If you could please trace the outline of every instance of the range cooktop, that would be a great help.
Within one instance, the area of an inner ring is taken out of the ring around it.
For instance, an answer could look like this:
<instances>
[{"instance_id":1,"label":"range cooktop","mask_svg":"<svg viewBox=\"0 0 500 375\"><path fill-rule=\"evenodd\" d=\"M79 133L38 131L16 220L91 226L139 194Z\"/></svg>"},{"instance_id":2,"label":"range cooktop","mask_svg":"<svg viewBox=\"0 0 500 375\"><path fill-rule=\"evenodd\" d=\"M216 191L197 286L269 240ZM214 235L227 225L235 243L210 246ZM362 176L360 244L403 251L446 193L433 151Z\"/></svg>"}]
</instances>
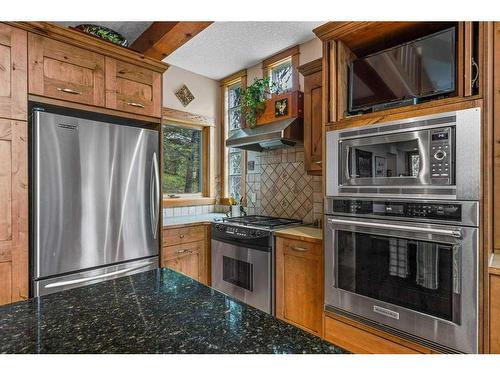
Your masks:
<instances>
[{"instance_id":1,"label":"range cooktop","mask_svg":"<svg viewBox=\"0 0 500 375\"><path fill-rule=\"evenodd\" d=\"M224 218L223 221L229 224L235 224L249 226L268 228L272 229L278 227L290 225L295 224L301 224L303 220L297 219L292 219L273 217L268 216L252 215L237 217L228 218Z\"/></svg>"}]
</instances>

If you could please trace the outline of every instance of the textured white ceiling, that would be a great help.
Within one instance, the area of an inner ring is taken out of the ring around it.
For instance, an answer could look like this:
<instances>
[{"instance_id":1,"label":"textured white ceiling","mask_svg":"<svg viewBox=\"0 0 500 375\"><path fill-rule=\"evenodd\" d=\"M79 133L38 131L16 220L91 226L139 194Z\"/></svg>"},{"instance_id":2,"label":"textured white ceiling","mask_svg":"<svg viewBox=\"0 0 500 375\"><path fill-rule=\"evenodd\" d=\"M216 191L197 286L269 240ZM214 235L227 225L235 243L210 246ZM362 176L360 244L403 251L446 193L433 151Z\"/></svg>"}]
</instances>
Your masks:
<instances>
[{"instance_id":1,"label":"textured white ceiling","mask_svg":"<svg viewBox=\"0 0 500 375\"><path fill-rule=\"evenodd\" d=\"M284 49L313 39L315 36L312 30L324 22L215 22L192 39L164 59L163 61L173 65L216 80L221 79L237 71L254 65L266 58Z\"/></svg>"},{"instance_id":2,"label":"textured white ceiling","mask_svg":"<svg viewBox=\"0 0 500 375\"><path fill-rule=\"evenodd\" d=\"M152 22L113 22L91 21L81 21L79 22L55 22L55 23L65 27L74 26L87 23L100 25L111 29L119 33L128 40L130 46L137 38L140 35L150 26Z\"/></svg>"}]
</instances>

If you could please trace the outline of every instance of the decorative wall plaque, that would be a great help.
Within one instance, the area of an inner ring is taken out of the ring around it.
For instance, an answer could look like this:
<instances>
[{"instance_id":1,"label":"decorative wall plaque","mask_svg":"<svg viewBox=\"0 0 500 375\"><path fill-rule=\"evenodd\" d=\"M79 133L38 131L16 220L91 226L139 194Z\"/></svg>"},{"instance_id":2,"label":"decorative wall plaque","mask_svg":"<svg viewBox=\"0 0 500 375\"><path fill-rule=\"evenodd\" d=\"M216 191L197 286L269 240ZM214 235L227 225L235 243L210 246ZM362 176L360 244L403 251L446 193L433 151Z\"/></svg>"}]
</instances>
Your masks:
<instances>
[{"instance_id":1,"label":"decorative wall plaque","mask_svg":"<svg viewBox=\"0 0 500 375\"><path fill-rule=\"evenodd\" d=\"M191 101L195 100L193 95L186 85L182 85L175 93L176 96L185 108Z\"/></svg>"},{"instance_id":2,"label":"decorative wall plaque","mask_svg":"<svg viewBox=\"0 0 500 375\"><path fill-rule=\"evenodd\" d=\"M279 117L288 115L288 99L286 98L282 99L275 102L275 117Z\"/></svg>"}]
</instances>

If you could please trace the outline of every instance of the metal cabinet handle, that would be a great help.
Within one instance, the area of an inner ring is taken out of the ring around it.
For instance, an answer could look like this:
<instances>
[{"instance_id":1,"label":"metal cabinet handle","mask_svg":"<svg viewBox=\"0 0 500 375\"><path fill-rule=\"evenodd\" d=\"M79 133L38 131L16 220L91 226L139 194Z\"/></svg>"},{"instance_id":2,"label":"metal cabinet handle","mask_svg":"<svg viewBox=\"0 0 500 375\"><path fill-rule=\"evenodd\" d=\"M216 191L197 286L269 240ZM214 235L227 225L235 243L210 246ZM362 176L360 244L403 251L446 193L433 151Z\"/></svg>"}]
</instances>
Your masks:
<instances>
[{"instance_id":1,"label":"metal cabinet handle","mask_svg":"<svg viewBox=\"0 0 500 375\"><path fill-rule=\"evenodd\" d=\"M178 249L177 248L176 253L180 254L191 251L188 249Z\"/></svg>"},{"instance_id":2,"label":"metal cabinet handle","mask_svg":"<svg viewBox=\"0 0 500 375\"><path fill-rule=\"evenodd\" d=\"M292 246L291 248L292 250L304 252L308 250L307 249L302 247Z\"/></svg>"},{"instance_id":3,"label":"metal cabinet handle","mask_svg":"<svg viewBox=\"0 0 500 375\"><path fill-rule=\"evenodd\" d=\"M82 93L78 91L68 88L63 88L57 87L57 90L62 92L76 95L81 95Z\"/></svg>"},{"instance_id":4,"label":"metal cabinet handle","mask_svg":"<svg viewBox=\"0 0 500 375\"><path fill-rule=\"evenodd\" d=\"M144 105L140 103L132 102L127 102L127 105L135 107L144 108Z\"/></svg>"},{"instance_id":5,"label":"metal cabinet handle","mask_svg":"<svg viewBox=\"0 0 500 375\"><path fill-rule=\"evenodd\" d=\"M433 228L423 228L410 226L391 224L360 221L349 220L343 219L336 219L330 218L326 221L331 224L345 224L350 225L384 229L405 231L417 233L421 233L447 236L457 238L459 239L462 238L462 233L461 229L449 230Z\"/></svg>"},{"instance_id":6,"label":"metal cabinet handle","mask_svg":"<svg viewBox=\"0 0 500 375\"><path fill-rule=\"evenodd\" d=\"M180 233L179 238L183 239L181 238L184 238L184 236L185 235L181 234Z\"/></svg>"},{"instance_id":7,"label":"metal cabinet handle","mask_svg":"<svg viewBox=\"0 0 500 375\"><path fill-rule=\"evenodd\" d=\"M320 159L320 161L316 161L315 164L319 164L317 165L322 164L322 162Z\"/></svg>"}]
</instances>

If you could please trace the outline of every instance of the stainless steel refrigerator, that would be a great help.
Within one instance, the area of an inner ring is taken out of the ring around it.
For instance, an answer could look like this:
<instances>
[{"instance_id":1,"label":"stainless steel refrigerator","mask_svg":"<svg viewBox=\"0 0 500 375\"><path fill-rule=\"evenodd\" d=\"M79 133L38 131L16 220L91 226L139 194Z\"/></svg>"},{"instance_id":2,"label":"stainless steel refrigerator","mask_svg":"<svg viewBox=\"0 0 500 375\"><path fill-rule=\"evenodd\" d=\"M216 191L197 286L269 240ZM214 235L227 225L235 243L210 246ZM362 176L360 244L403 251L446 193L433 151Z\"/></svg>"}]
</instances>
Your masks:
<instances>
[{"instance_id":1,"label":"stainless steel refrigerator","mask_svg":"<svg viewBox=\"0 0 500 375\"><path fill-rule=\"evenodd\" d=\"M148 270L158 267L160 196L158 159L159 155L159 132L142 127L121 125L46 112L35 108L32 113L32 226L33 241L32 248L32 295L38 296Z\"/></svg>"}]
</instances>

